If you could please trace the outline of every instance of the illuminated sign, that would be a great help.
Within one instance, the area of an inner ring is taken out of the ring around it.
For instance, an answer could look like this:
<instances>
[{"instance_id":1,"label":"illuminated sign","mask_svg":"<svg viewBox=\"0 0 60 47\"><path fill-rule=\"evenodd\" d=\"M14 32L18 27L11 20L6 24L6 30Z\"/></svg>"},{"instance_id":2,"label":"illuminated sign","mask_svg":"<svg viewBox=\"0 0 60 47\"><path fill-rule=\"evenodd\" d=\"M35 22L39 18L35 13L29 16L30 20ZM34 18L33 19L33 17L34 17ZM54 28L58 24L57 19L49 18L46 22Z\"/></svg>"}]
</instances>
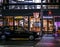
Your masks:
<instances>
[{"instance_id":1,"label":"illuminated sign","mask_svg":"<svg viewBox=\"0 0 60 47\"><path fill-rule=\"evenodd\" d=\"M13 17L16 19L23 18L22 16L15 16L17 17Z\"/></svg>"},{"instance_id":2,"label":"illuminated sign","mask_svg":"<svg viewBox=\"0 0 60 47\"><path fill-rule=\"evenodd\" d=\"M51 16L43 16L43 18L54 18Z\"/></svg>"}]
</instances>

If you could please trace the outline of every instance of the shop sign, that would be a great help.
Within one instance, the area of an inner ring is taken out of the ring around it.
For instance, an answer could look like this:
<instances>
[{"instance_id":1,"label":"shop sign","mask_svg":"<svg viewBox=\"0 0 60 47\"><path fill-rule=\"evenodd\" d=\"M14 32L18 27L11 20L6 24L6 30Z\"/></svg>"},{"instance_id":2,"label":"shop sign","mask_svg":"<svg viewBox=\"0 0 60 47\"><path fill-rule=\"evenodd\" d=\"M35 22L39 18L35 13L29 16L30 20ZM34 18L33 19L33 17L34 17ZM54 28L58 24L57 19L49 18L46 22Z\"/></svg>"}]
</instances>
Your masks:
<instances>
[{"instance_id":1,"label":"shop sign","mask_svg":"<svg viewBox=\"0 0 60 47\"><path fill-rule=\"evenodd\" d=\"M21 16L15 16L17 17L13 17L16 19L24 18Z\"/></svg>"},{"instance_id":2,"label":"shop sign","mask_svg":"<svg viewBox=\"0 0 60 47\"><path fill-rule=\"evenodd\" d=\"M51 16L43 16L43 18L54 18Z\"/></svg>"}]
</instances>

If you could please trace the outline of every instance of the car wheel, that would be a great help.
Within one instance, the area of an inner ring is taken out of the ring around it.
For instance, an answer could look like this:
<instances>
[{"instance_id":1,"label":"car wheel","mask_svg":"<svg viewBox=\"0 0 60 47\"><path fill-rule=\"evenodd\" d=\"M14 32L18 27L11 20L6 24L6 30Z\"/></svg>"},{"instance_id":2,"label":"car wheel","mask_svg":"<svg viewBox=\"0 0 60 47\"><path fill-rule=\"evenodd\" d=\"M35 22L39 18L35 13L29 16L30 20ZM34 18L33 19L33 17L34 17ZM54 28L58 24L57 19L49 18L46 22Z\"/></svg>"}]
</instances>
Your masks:
<instances>
[{"instance_id":1,"label":"car wheel","mask_svg":"<svg viewBox=\"0 0 60 47\"><path fill-rule=\"evenodd\" d=\"M35 37L32 35L30 35L29 38L29 40L35 40Z\"/></svg>"}]
</instances>

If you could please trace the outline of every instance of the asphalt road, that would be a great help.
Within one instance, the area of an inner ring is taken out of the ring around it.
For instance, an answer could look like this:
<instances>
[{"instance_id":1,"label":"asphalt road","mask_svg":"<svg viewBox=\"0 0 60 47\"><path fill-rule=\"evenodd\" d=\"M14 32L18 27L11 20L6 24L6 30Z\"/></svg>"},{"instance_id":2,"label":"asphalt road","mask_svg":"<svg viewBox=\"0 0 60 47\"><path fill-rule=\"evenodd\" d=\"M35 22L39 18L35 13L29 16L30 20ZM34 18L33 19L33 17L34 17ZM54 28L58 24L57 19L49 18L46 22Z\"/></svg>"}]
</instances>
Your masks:
<instances>
[{"instance_id":1,"label":"asphalt road","mask_svg":"<svg viewBox=\"0 0 60 47\"><path fill-rule=\"evenodd\" d=\"M36 43L35 47L60 47L60 37L55 37L51 34L45 34L40 41Z\"/></svg>"},{"instance_id":2,"label":"asphalt road","mask_svg":"<svg viewBox=\"0 0 60 47\"><path fill-rule=\"evenodd\" d=\"M41 40L29 41L31 40L22 40L18 41L14 40L15 41L0 41L0 47L35 47L33 46L37 44L35 43L37 43Z\"/></svg>"},{"instance_id":3,"label":"asphalt road","mask_svg":"<svg viewBox=\"0 0 60 47\"><path fill-rule=\"evenodd\" d=\"M49 34L45 34L42 38L34 41L27 40L15 41L0 41L0 47L60 47L60 37L55 37L51 34L47 35Z\"/></svg>"}]
</instances>

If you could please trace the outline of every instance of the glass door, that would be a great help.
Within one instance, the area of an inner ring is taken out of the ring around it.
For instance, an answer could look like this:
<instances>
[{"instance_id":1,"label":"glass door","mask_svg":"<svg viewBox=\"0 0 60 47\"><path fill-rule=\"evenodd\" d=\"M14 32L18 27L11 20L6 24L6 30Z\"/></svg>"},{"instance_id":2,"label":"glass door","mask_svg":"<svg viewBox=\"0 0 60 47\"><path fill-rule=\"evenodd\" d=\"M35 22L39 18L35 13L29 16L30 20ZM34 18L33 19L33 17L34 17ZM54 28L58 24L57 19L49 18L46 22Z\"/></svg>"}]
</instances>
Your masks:
<instances>
[{"instance_id":1,"label":"glass door","mask_svg":"<svg viewBox=\"0 0 60 47\"><path fill-rule=\"evenodd\" d=\"M53 33L53 19L49 19L49 21L47 18L47 24L48 22L47 27L48 27L47 30L48 28L48 33Z\"/></svg>"},{"instance_id":2,"label":"glass door","mask_svg":"<svg viewBox=\"0 0 60 47\"><path fill-rule=\"evenodd\" d=\"M53 33L53 25L54 27L53 19L43 19L43 29L44 33Z\"/></svg>"},{"instance_id":3,"label":"glass door","mask_svg":"<svg viewBox=\"0 0 60 47\"><path fill-rule=\"evenodd\" d=\"M47 33L47 20L45 19L43 19L43 29L42 29L44 33Z\"/></svg>"},{"instance_id":4,"label":"glass door","mask_svg":"<svg viewBox=\"0 0 60 47\"><path fill-rule=\"evenodd\" d=\"M25 20L21 19L14 19L14 29L16 33L20 33L20 30L21 32L23 27L24 29L24 25L23 21Z\"/></svg>"},{"instance_id":5,"label":"glass door","mask_svg":"<svg viewBox=\"0 0 60 47\"><path fill-rule=\"evenodd\" d=\"M13 16L5 16L4 19L4 27L8 26L10 30L13 30Z\"/></svg>"}]
</instances>

